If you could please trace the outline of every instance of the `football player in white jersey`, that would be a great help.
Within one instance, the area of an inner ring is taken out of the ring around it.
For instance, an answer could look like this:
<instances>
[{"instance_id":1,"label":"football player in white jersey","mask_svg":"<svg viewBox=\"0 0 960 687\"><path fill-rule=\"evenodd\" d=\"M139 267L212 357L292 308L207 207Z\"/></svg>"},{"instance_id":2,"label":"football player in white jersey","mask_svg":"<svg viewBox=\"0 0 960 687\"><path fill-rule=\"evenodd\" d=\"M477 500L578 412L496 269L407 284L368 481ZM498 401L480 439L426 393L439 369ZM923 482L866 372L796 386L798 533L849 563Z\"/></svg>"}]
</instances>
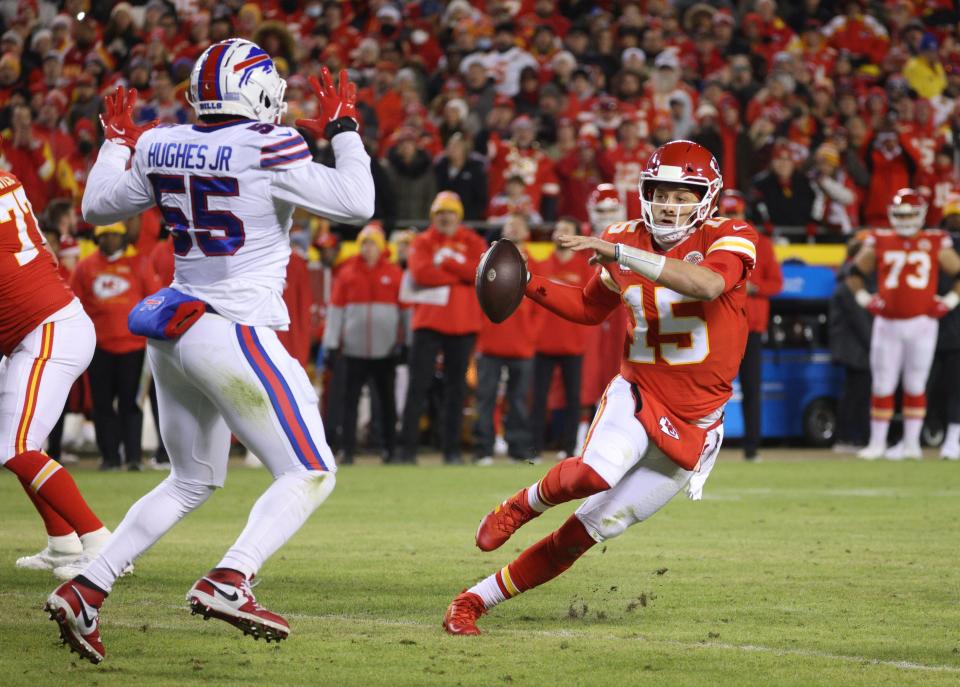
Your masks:
<instances>
[{"instance_id":1,"label":"football player in white jersey","mask_svg":"<svg viewBox=\"0 0 960 687\"><path fill-rule=\"evenodd\" d=\"M356 88L342 70L337 91L327 68L311 82L322 112L317 119L297 121L299 127L329 139L335 153L336 169L313 163L305 140L295 129L278 124L285 112L284 83L267 52L247 40L229 39L207 48L193 68L188 97L200 120L194 126L135 126L131 116L137 93L118 89L101 116L106 139L90 174L82 205L85 220L98 225L124 220L157 204L174 236L176 272L171 288L148 297L131 313L130 328L148 335L148 358L157 386L161 432L172 462L171 476L134 504L102 551L82 573L50 594L45 608L59 625L63 641L95 664L104 658L97 612L120 572L225 482L231 431L264 462L275 479L253 507L244 531L218 564L190 588L187 598L194 613L225 620L258 639L282 640L290 633L287 621L257 604L249 584L263 563L293 535L334 488L336 465L325 439L316 396L304 370L281 346L275 333L290 321L281 295L290 248L288 233L295 206L340 222L363 224L374 212L374 189L369 160L357 131Z\"/></svg>"}]
</instances>

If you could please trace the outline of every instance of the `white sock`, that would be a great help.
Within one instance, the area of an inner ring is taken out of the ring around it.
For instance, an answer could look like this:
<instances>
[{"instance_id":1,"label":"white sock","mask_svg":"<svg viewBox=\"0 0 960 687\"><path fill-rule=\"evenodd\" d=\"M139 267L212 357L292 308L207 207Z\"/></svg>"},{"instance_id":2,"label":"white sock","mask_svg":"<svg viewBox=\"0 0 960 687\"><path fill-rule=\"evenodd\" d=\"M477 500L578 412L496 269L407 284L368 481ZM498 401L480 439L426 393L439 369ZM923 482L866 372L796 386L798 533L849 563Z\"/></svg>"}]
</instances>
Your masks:
<instances>
[{"instance_id":1,"label":"white sock","mask_svg":"<svg viewBox=\"0 0 960 687\"><path fill-rule=\"evenodd\" d=\"M98 554L111 535L111 531L107 527L102 527L98 529L87 533L79 537L84 553L94 556Z\"/></svg>"},{"instance_id":2,"label":"white sock","mask_svg":"<svg viewBox=\"0 0 960 687\"><path fill-rule=\"evenodd\" d=\"M83 553L83 546L80 539L74 531L69 534L60 536L48 536L48 548L52 551L59 553L70 554L79 554Z\"/></svg>"},{"instance_id":3,"label":"white sock","mask_svg":"<svg viewBox=\"0 0 960 687\"><path fill-rule=\"evenodd\" d=\"M955 447L960 445L960 423L950 423L947 427L945 438L943 443L943 447Z\"/></svg>"},{"instance_id":4,"label":"white sock","mask_svg":"<svg viewBox=\"0 0 960 687\"><path fill-rule=\"evenodd\" d=\"M234 544L216 567L233 569L242 573L249 579L259 570L263 563L296 533L314 511L324 501L335 486L335 476L332 472L299 471L280 475L254 504L246 526Z\"/></svg>"},{"instance_id":5,"label":"white sock","mask_svg":"<svg viewBox=\"0 0 960 687\"><path fill-rule=\"evenodd\" d=\"M550 506L541 500L539 496L539 489L538 491L539 480L529 487L527 491L528 503L533 510L539 513L545 512Z\"/></svg>"},{"instance_id":6,"label":"white sock","mask_svg":"<svg viewBox=\"0 0 960 687\"><path fill-rule=\"evenodd\" d=\"M886 445L888 431L890 420L883 420L871 419L870 424L870 437L869 446L874 447L885 447Z\"/></svg>"},{"instance_id":7,"label":"white sock","mask_svg":"<svg viewBox=\"0 0 960 687\"><path fill-rule=\"evenodd\" d=\"M146 551L183 517L200 505L210 496L214 488L206 485L176 480L171 475L133 505L113 534L106 542L98 556L84 571L84 576L106 592L110 591L114 582L134 559Z\"/></svg>"},{"instance_id":8,"label":"white sock","mask_svg":"<svg viewBox=\"0 0 960 687\"><path fill-rule=\"evenodd\" d=\"M904 428L903 439L905 447L915 447L920 445L920 437L924 419L922 418L909 417L904 419Z\"/></svg>"},{"instance_id":9,"label":"white sock","mask_svg":"<svg viewBox=\"0 0 960 687\"><path fill-rule=\"evenodd\" d=\"M487 610L509 598L503 592L496 578L503 571L498 571L471 587L468 591L478 595L483 601Z\"/></svg>"}]
</instances>

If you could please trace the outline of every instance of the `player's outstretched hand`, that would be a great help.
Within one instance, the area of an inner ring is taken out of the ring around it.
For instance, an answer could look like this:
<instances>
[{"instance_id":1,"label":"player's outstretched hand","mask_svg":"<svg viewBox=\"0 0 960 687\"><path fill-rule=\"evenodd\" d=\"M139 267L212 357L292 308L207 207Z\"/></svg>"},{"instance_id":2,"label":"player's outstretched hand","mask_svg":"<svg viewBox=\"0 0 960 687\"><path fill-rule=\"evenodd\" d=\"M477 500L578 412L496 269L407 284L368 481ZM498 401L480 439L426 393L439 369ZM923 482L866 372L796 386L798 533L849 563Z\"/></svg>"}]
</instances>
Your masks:
<instances>
[{"instance_id":1,"label":"player's outstretched hand","mask_svg":"<svg viewBox=\"0 0 960 687\"><path fill-rule=\"evenodd\" d=\"M120 86L113 95L107 95L104 99L104 111L100 115L101 124L104 130L106 140L134 149L137 141L144 132L158 125L160 120L156 120L140 125L135 125L133 121L133 110L137 101L137 89L131 89L128 93L124 87Z\"/></svg>"},{"instance_id":2,"label":"player's outstretched hand","mask_svg":"<svg viewBox=\"0 0 960 687\"><path fill-rule=\"evenodd\" d=\"M359 120L356 108L356 85L350 81L347 70L341 70L339 76L339 90L334 87L332 76L327 66L321 68L321 78L311 77L309 81L311 88L318 99L320 112L318 117L310 119L300 119L295 122L296 126L305 129L313 134L318 140L325 137L331 137L327 127L341 119L353 120L354 125L358 126Z\"/></svg>"},{"instance_id":3,"label":"player's outstretched hand","mask_svg":"<svg viewBox=\"0 0 960 687\"><path fill-rule=\"evenodd\" d=\"M615 244L593 236L566 235L558 237L558 243L561 248L572 250L576 252L587 250L593 250L594 254L590 259L590 264L610 263L616 259L616 248Z\"/></svg>"}]
</instances>

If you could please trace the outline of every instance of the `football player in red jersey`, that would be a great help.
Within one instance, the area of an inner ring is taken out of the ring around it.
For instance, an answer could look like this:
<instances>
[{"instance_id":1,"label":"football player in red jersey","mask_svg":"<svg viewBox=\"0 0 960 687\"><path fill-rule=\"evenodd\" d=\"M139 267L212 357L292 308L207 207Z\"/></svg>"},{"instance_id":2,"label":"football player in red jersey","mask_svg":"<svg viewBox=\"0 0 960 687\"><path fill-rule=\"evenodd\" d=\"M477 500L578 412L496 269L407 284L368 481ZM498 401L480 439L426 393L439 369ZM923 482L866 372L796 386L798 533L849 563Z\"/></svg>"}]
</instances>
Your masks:
<instances>
[{"instance_id":1,"label":"football player in red jersey","mask_svg":"<svg viewBox=\"0 0 960 687\"><path fill-rule=\"evenodd\" d=\"M883 457L894 460L922 458L920 436L926 409L925 389L936 347L939 318L960 304L960 282L942 298L936 295L940 268L953 277L960 274L960 257L954 249L949 233L936 229L923 230L927 211L927 201L914 189L900 189L888 207L888 218L892 229L879 229L869 232L853 263L847 283L860 305L875 315L871 342L870 363L872 376L871 429L869 444L857 454L861 458L871 460ZM887 449L887 429L894 412L894 394L902 377L904 434L901 442ZM876 272L877 292L873 295L865 290L868 275Z\"/></svg>"},{"instance_id":2,"label":"football player in red jersey","mask_svg":"<svg viewBox=\"0 0 960 687\"><path fill-rule=\"evenodd\" d=\"M722 181L716 160L705 148L688 141L674 141L657 148L642 173L639 186L643 218L614 224L600 237L569 236L560 240L566 248L591 251L599 269L584 289L531 276L526 295L553 312L583 324L597 324L621 304L629 311L632 327L625 340L620 372L609 384L595 416L581 456L558 463L541 480L511 497L483 518L475 540L485 552L499 547L521 526L554 505L577 499L587 499L559 529L524 551L516 560L456 597L447 610L442 624L450 634L479 634L475 621L496 604L544 583L566 570L593 545L621 534L628 527L649 518L685 487L693 500L700 497L704 481L713 466L722 438L722 408L729 398L747 338L745 283L755 263L757 234L747 222L714 216Z\"/></svg>"},{"instance_id":3,"label":"football player in red jersey","mask_svg":"<svg viewBox=\"0 0 960 687\"><path fill-rule=\"evenodd\" d=\"M53 570L58 577L71 578L87 556L98 552L110 533L86 504L69 473L41 450L44 442L60 415L71 387L90 362L95 344L94 328L74 294L60 276L53 255L45 249L33 210L20 181L13 175L0 170L0 352L3 356L0 366L0 463L16 475L45 523L49 545L37 554L20 558L15 564L20 568Z\"/></svg>"}]
</instances>

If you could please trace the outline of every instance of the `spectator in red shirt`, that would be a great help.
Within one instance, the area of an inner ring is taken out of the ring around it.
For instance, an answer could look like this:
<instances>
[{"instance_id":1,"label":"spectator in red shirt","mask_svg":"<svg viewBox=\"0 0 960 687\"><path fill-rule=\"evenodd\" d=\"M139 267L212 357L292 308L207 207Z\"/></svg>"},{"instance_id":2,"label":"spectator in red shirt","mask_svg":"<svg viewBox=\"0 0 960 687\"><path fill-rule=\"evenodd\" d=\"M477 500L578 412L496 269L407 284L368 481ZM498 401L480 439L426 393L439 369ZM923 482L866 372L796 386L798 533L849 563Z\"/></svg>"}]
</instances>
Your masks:
<instances>
[{"instance_id":1,"label":"spectator in red shirt","mask_svg":"<svg viewBox=\"0 0 960 687\"><path fill-rule=\"evenodd\" d=\"M454 192L444 191L438 194L430 208L431 225L412 241L408 260L409 280L405 282L401 297L404 302L412 304L412 341L410 353L410 382L403 415L401 445L392 462L414 463L418 443L420 418L429 387L435 375L437 354L442 351L444 385L441 436L445 464L463 463L460 451L460 436L463 402L466 389L465 375L482 316L475 292L474 279L481 255L487 248L486 242L470 228L462 225L463 205Z\"/></svg>"},{"instance_id":2,"label":"spectator in red shirt","mask_svg":"<svg viewBox=\"0 0 960 687\"><path fill-rule=\"evenodd\" d=\"M97 345L89 369L97 443L102 456L101 470L116 470L121 468L121 447L129 470L141 470L141 440L143 416L136 398L145 356L145 338L131 334L127 326L127 315L139 301L159 288L157 278L140 257L126 255L127 242L126 227L120 223L96 228L94 232L99 251L80 261L73 276L72 287L96 327Z\"/></svg>"},{"instance_id":3,"label":"spectator in red shirt","mask_svg":"<svg viewBox=\"0 0 960 687\"><path fill-rule=\"evenodd\" d=\"M596 150L597 142L595 137L581 133L578 139L577 148L558 161L555 169L560 188L558 208L559 214L572 216L582 221L588 221L586 205L590 195L597 186L605 180L604 175L598 163Z\"/></svg>"},{"instance_id":4,"label":"spectator in red shirt","mask_svg":"<svg viewBox=\"0 0 960 687\"><path fill-rule=\"evenodd\" d=\"M533 375L533 359L538 329L539 309L531 299L523 299L517 310L502 323L495 324L485 317L477 340L477 373L475 434L477 438L475 461L477 465L492 465L495 439L495 414L501 374L506 368L507 380L504 400L506 408L503 417L504 437L508 446L508 455L516 462L531 460L534 456L527 402ZM503 228L503 238L512 242L525 254L525 245L530 233L526 217L519 214L509 216Z\"/></svg>"},{"instance_id":5,"label":"spectator in red shirt","mask_svg":"<svg viewBox=\"0 0 960 687\"><path fill-rule=\"evenodd\" d=\"M586 351L589 327L574 323L543 308L540 315L534 363L533 394L531 409L531 424L534 456L539 456L544 448L548 397L555 369L559 368L563 386L565 402L559 435L560 458L575 455L578 424L580 413L581 379L583 355ZM596 269L588 263L587 255L556 247L551 256L536 265L536 273L552 280L584 288ZM559 237L578 234L580 221L568 216L557 221L552 237L555 244Z\"/></svg>"},{"instance_id":6,"label":"spectator in red shirt","mask_svg":"<svg viewBox=\"0 0 960 687\"><path fill-rule=\"evenodd\" d=\"M769 237L763 232L758 232L757 255L756 266L746 285L748 333L746 347L739 371L741 389L743 397L744 438L743 443L744 456L747 461L757 460L761 437L762 367L763 338L769 323L769 298L779 293L783 286L782 272L773 250L773 245ZM723 217L743 219L745 215L745 201L743 195L736 191L724 191L720 199L719 214Z\"/></svg>"},{"instance_id":7,"label":"spectator in red shirt","mask_svg":"<svg viewBox=\"0 0 960 687\"><path fill-rule=\"evenodd\" d=\"M363 386L369 382L378 403L383 432L383 445L387 459L391 456L394 446L396 420L395 387L397 355L402 346L405 314L399 300L402 269L390 260L384 233L377 224L369 224L357 235L360 257L346 266L337 277L324 338L324 349L340 352L345 360L345 404L342 433L342 454L338 459L339 464L352 464L356 450L357 408Z\"/></svg>"}]
</instances>

